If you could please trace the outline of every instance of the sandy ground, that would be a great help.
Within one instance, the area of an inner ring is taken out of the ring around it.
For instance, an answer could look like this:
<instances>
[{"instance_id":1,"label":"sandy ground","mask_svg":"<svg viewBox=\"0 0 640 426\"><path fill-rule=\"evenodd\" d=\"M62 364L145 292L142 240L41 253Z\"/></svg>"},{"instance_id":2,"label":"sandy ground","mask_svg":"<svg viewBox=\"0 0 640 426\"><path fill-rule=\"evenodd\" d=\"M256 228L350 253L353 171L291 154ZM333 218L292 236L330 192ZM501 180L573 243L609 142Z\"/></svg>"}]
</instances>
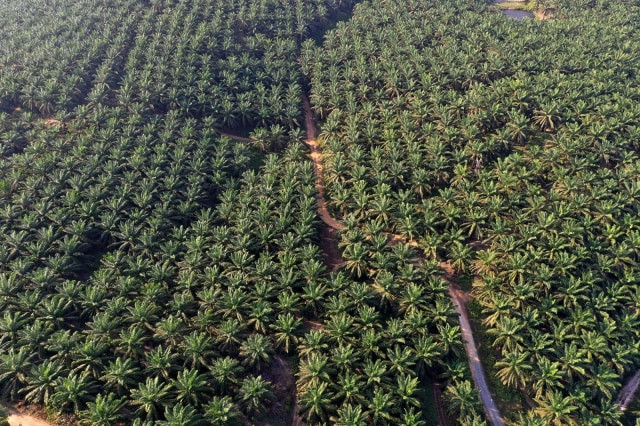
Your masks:
<instances>
[{"instance_id":1,"label":"sandy ground","mask_svg":"<svg viewBox=\"0 0 640 426\"><path fill-rule=\"evenodd\" d=\"M7 407L3 405L1 408L6 411L9 415L8 420L10 426L54 426L52 423L28 414L19 412L13 408Z\"/></svg>"}]
</instances>

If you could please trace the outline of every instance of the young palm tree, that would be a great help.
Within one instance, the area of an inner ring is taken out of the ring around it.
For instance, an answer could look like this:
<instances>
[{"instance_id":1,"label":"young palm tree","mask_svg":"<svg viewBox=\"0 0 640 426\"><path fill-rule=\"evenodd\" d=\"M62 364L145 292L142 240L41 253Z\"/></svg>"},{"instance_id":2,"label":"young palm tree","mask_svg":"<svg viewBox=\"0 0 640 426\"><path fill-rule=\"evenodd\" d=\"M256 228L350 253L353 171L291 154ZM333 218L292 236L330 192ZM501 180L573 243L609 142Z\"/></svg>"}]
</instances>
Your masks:
<instances>
[{"instance_id":1,"label":"young palm tree","mask_svg":"<svg viewBox=\"0 0 640 426\"><path fill-rule=\"evenodd\" d=\"M83 411L79 413L81 424L106 426L116 423L125 417L121 411L125 404L123 397L118 397L112 393L106 395L102 394L97 394L95 401L87 403L87 410Z\"/></svg>"},{"instance_id":2,"label":"young palm tree","mask_svg":"<svg viewBox=\"0 0 640 426\"><path fill-rule=\"evenodd\" d=\"M221 392L227 392L232 387L238 384L240 376L243 370L238 360L228 357L218 358L211 365L210 370L215 382L217 389Z\"/></svg>"},{"instance_id":3,"label":"young palm tree","mask_svg":"<svg viewBox=\"0 0 640 426\"><path fill-rule=\"evenodd\" d=\"M62 376L64 372L64 367L61 362L54 360L45 360L40 364L34 366L30 372L27 384L23 390L25 401L34 404L41 404L48 405L57 383L58 378Z\"/></svg>"},{"instance_id":4,"label":"young palm tree","mask_svg":"<svg viewBox=\"0 0 640 426\"><path fill-rule=\"evenodd\" d=\"M84 407L86 403L94 399L93 394L97 386L87 371L80 373L71 372L68 377L59 378L55 388L55 391L51 398L53 405L63 411L67 411L71 408L75 412L80 412L80 407Z\"/></svg>"},{"instance_id":5,"label":"young palm tree","mask_svg":"<svg viewBox=\"0 0 640 426\"><path fill-rule=\"evenodd\" d=\"M275 334L274 334L276 346L283 349L288 354L297 344L299 339L297 335L303 321L299 318L295 318L292 313L278 315L278 316L274 325Z\"/></svg>"},{"instance_id":6,"label":"young palm tree","mask_svg":"<svg viewBox=\"0 0 640 426\"><path fill-rule=\"evenodd\" d=\"M328 384L327 382L318 382L309 386L300 396L300 402L302 406L302 412L309 423L310 422L326 422L328 419L328 412L333 411L333 406L331 401L332 393L327 390Z\"/></svg>"},{"instance_id":7,"label":"young palm tree","mask_svg":"<svg viewBox=\"0 0 640 426\"><path fill-rule=\"evenodd\" d=\"M497 374L500 379L506 386L513 387L524 387L528 375L532 369L532 366L528 364L529 358L529 352L521 352L518 348L514 352L510 352L505 355L502 361L498 361L495 367L500 368L497 373Z\"/></svg>"},{"instance_id":8,"label":"young palm tree","mask_svg":"<svg viewBox=\"0 0 640 426\"><path fill-rule=\"evenodd\" d=\"M266 336L259 334L250 334L240 347L240 351L239 353L243 360L242 364L259 371L266 365L270 364L271 360L271 352L270 343Z\"/></svg>"},{"instance_id":9,"label":"young palm tree","mask_svg":"<svg viewBox=\"0 0 640 426\"><path fill-rule=\"evenodd\" d=\"M193 331L190 335L186 336L182 345L183 346L183 350L187 365L192 368L207 366L214 353L212 349L213 347L213 340L204 333Z\"/></svg>"},{"instance_id":10,"label":"young palm tree","mask_svg":"<svg viewBox=\"0 0 640 426\"><path fill-rule=\"evenodd\" d=\"M31 356L27 347L23 347L16 352L12 347L4 354L0 355L0 376L1 394L4 398L9 397L13 399L17 397L18 392L27 381L29 370L31 366L30 361Z\"/></svg>"},{"instance_id":11,"label":"young palm tree","mask_svg":"<svg viewBox=\"0 0 640 426\"><path fill-rule=\"evenodd\" d=\"M450 401L449 408L449 413L457 413L460 417L467 416L474 412L478 404L478 398L476 394L476 391L468 380L461 382L457 382L447 387L445 391L446 398Z\"/></svg>"},{"instance_id":12,"label":"young palm tree","mask_svg":"<svg viewBox=\"0 0 640 426\"><path fill-rule=\"evenodd\" d=\"M331 370L329 366L329 359L325 355L317 353L310 353L306 360L301 361L300 368L298 374L298 391L304 391L309 386L316 385L321 382L330 381L330 376Z\"/></svg>"},{"instance_id":13,"label":"young palm tree","mask_svg":"<svg viewBox=\"0 0 640 426\"><path fill-rule=\"evenodd\" d=\"M167 407L172 394L172 385L160 381L158 376L153 379L148 377L145 383L139 383L138 388L131 390L131 404L140 407L136 410L137 415L144 415L147 420L153 420L159 417L160 414L159 409L162 407Z\"/></svg>"},{"instance_id":14,"label":"young palm tree","mask_svg":"<svg viewBox=\"0 0 640 426\"><path fill-rule=\"evenodd\" d=\"M332 417L331 420L335 425L346 426L365 426L366 424L367 413L362 411L362 407L358 405L354 406L350 404L346 404L341 407L337 409L337 417Z\"/></svg>"},{"instance_id":15,"label":"young palm tree","mask_svg":"<svg viewBox=\"0 0 640 426\"><path fill-rule=\"evenodd\" d=\"M177 378L171 383L175 389L177 402L191 404L198 407L207 397L211 390L208 384L209 379L208 375L199 373L196 369L186 369L177 374Z\"/></svg>"},{"instance_id":16,"label":"young palm tree","mask_svg":"<svg viewBox=\"0 0 640 426\"><path fill-rule=\"evenodd\" d=\"M237 423L239 419L239 414L238 409L232 400L229 396L220 397L214 396L210 402L205 407L206 409L204 418L213 425L220 426Z\"/></svg>"},{"instance_id":17,"label":"young palm tree","mask_svg":"<svg viewBox=\"0 0 640 426\"><path fill-rule=\"evenodd\" d=\"M272 400L273 396L269 382L263 380L261 376L249 376L242 381L239 391L240 402L246 412L254 416L265 411L268 403Z\"/></svg>"},{"instance_id":18,"label":"young palm tree","mask_svg":"<svg viewBox=\"0 0 640 426\"><path fill-rule=\"evenodd\" d=\"M540 405L534 411L549 424L558 425L564 424L573 425L577 423L571 415L577 408L574 404L574 400L571 396L563 397L561 393L557 392L553 392L544 395L536 401Z\"/></svg>"},{"instance_id":19,"label":"young palm tree","mask_svg":"<svg viewBox=\"0 0 640 426\"><path fill-rule=\"evenodd\" d=\"M187 405L186 406L179 403L170 408L165 406L165 412L164 416L166 420L157 422L156 424L171 426L185 426L194 425L198 426L206 424L206 422L201 414L199 414L193 406Z\"/></svg>"}]
</instances>

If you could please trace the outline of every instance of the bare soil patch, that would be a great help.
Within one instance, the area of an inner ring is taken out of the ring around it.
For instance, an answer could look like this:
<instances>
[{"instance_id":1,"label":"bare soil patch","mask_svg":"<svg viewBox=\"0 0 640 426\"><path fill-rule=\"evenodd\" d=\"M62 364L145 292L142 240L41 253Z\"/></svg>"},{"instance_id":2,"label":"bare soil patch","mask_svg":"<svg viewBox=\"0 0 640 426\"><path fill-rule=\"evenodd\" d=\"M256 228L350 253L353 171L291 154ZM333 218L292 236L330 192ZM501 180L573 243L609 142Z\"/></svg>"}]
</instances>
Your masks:
<instances>
[{"instance_id":1,"label":"bare soil patch","mask_svg":"<svg viewBox=\"0 0 640 426\"><path fill-rule=\"evenodd\" d=\"M49 119L44 119L43 122L44 126L48 128L56 126L57 126L61 127L65 125L59 120L51 118L47 118Z\"/></svg>"},{"instance_id":2,"label":"bare soil patch","mask_svg":"<svg viewBox=\"0 0 640 426\"><path fill-rule=\"evenodd\" d=\"M280 356L275 356L269 368L262 373L263 378L271 383L274 396L274 399L266 416L256 423L259 426L273 426L277 425L290 426L292 423L290 414L292 409L296 404L297 395L296 392L296 383L292 368L289 361Z\"/></svg>"},{"instance_id":3,"label":"bare soil patch","mask_svg":"<svg viewBox=\"0 0 640 426\"><path fill-rule=\"evenodd\" d=\"M251 141L253 140L248 137L240 136L236 135L226 132L220 132L221 136L222 136L235 140L246 142L253 142Z\"/></svg>"},{"instance_id":4,"label":"bare soil patch","mask_svg":"<svg viewBox=\"0 0 640 426\"><path fill-rule=\"evenodd\" d=\"M46 413L42 410L32 406L12 407L2 405L0 406L8 415L8 421L10 426L54 426L54 424L44 420ZM67 424L73 424L72 422Z\"/></svg>"}]
</instances>

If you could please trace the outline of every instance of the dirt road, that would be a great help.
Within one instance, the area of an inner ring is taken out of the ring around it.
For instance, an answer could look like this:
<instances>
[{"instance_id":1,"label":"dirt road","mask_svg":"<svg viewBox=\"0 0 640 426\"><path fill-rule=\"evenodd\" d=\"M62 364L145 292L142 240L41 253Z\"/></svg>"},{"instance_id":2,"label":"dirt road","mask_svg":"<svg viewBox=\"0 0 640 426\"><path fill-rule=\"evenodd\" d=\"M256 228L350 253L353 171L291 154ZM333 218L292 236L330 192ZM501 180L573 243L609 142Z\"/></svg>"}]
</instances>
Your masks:
<instances>
[{"instance_id":1,"label":"dirt road","mask_svg":"<svg viewBox=\"0 0 640 426\"><path fill-rule=\"evenodd\" d=\"M455 284L454 273L448 264L441 262L441 266L445 271L445 279L449 285L450 296L458 315L463 337L465 351L469 359L469 364L475 385L478 390L488 419L493 426L504 426L504 423L490 393L482 365L479 358L465 306L464 296ZM322 221L328 226L336 230L342 230L347 227L331 216L326 204L323 177L322 159L316 139L316 127L308 98L304 95L303 104L307 134L307 138L305 142L311 151L311 157L316 175L316 187L318 194L317 201L318 213ZM391 235L391 243L406 242L415 247L419 245L413 241L407 241L405 237L398 235Z\"/></svg>"},{"instance_id":2,"label":"dirt road","mask_svg":"<svg viewBox=\"0 0 640 426\"><path fill-rule=\"evenodd\" d=\"M316 137L316 127L308 98L304 95L303 100L303 105L305 117L305 121L307 136L305 142L311 151L311 156L316 177L315 187L318 192L316 199L318 213L322 221L330 227L336 230L343 230L347 228L336 219L332 217L328 210L325 199L325 188L323 180L323 167L321 154L318 148Z\"/></svg>"},{"instance_id":3,"label":"dirt road","mask_svg":"<svg viewBox=\"0 0 640 426\"><path fill-rule=\"evenodd\" d=\"M493 426L504 426L505 424L501 417L498 409L494 402L490 391L487 384L482 364L479 357L471 329L467 311L464 302L464 295L451 284L449 286L449 292L456 311L458 315L462 332L464 348L467 354L473 379L477 388L488 419Z\"/></svg>"}]
</instances>

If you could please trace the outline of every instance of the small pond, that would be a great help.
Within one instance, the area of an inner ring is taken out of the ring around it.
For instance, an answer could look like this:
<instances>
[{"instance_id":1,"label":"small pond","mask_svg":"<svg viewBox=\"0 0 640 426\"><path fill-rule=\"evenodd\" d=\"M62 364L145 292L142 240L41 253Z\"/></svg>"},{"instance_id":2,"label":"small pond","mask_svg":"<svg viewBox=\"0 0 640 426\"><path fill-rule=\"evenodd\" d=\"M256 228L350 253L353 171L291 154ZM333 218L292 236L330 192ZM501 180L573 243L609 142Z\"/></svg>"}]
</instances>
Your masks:
<instances>
[{"instance_id":1,"label":"small pond","mask_svg":"<svg viewBox=\"0 0 640 426\"><path fill-rule=\"evenodd\" d=\"M503 14L508 17L517 20L521 20L525 18L532 18L534 17L533 13L527 11L511 9L505 9L504 11L503 9Z\"/></svg>"},{"instance_id":2,"label":"small pond","mask_svg":"<svg viewBox=\"0 0 640 426\"><path fill-rule=\"evenodd\" d=\"M503 14L508 17L517 20L521 20L525 18L533 18L534 14L528 11L513 9L502 9ZM493 3L501 3L507 1L505 0L493 0Z\"/></svg>"}]
</instances>

